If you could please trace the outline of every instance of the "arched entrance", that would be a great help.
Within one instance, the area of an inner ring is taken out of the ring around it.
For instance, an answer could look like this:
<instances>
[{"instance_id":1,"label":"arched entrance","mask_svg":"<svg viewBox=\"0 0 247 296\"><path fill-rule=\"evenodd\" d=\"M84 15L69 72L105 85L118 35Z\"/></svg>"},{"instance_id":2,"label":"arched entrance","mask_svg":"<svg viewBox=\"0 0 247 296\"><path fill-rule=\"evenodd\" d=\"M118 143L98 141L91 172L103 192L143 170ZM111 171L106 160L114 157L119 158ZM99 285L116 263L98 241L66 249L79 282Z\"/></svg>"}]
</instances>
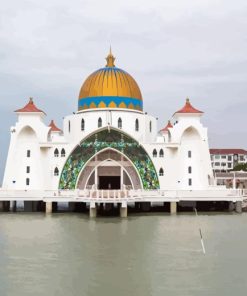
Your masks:
<instances>
[{"instance_id":1,"label":"arched entrance","mask_svg":"<svg viewBox=\"0 0 247 296\"><path fill-rule=\"evenodd\" d=\"M138 189L142 188L141 180L134 166L126 157L116 150L112 149L105 149L97 154L90 160L82 171L78 179L77 185L76 187L80 189L123 189Z\"/></svg>"},{"instance_id":2,"label":"arched entrance","mask_svg":"<svg viewBox=\"0 0 247 296\"><path fill-rule=\"evenodd\" d=\"M107 148L117 151L131 162L132 166L138 174L143 189L159 189L159 183L157 174L155 168L151 159L143 147L134 139L121 131L111 128L112 129L103 128L84 139L78 144L69 156L63 168L60 178L59 189L73 189L77 188L78 179L80 178L83 171L86 175L86 170L84 170L93 157L97 155L101 151L106 150Z\"/></svg>"}]
</instances>

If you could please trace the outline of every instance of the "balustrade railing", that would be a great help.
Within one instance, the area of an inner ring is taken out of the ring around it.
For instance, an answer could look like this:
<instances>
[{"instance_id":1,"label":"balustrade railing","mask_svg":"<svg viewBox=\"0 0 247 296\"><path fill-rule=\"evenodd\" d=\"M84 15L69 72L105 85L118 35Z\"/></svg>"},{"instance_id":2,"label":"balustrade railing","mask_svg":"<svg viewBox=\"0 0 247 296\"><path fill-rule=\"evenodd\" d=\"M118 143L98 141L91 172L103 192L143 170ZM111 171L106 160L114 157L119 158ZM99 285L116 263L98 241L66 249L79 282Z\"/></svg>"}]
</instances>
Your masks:
<instances>
[{"instance_id":1,"label":"balustrade railing","mask_svg":"<svg viewBox=\"0 0 247 296\"><path fill-rule=\"evenodd\" d=\"M90 189L78 190L80 189L72 190L8 190L0 189L0 198L2 199L6 198L35 199L51 198L60 199L82 199L103 200L110 199L114 200L127 199L147 199L151 200L160 199L177 199L182 200L191 199L198 200L202 199L222 198L222 200L225 198L238 197L247 196L247 190L235 189L218 189L212 188L208 190L144 190L140 189L136 190L130 189L132 190L123 189L125 190L108 190Z\"/></svg>"}]
</instances>

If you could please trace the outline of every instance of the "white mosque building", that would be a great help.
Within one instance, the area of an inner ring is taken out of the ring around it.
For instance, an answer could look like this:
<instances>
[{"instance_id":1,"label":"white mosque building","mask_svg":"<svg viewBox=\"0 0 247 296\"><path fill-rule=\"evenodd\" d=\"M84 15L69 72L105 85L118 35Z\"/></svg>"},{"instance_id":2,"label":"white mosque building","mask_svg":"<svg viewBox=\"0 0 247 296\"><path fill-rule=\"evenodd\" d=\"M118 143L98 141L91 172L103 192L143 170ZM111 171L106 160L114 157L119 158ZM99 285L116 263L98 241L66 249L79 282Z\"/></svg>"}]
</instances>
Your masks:
<instances>
[{"instance_id":1,"label":"white mosque building","mask_svg":"<svg viewBox=\"0 0 247 296\"><path fill-rule=\"evenodd\" d=\"M45 112L37 108L32 98L23 108L16 110L17 120L16 124L10 128L11 136L3 183L3 189L8 190L62 190L132 190L145 192L157 190L208 190L214 185L214 180L210 157L207 130L201 123L202 112L194 108L188 98L183 107L174 113L164 128L157 130L157 119L143 111L143 99L139 86L132 76L114 65L115 59L111 52L106 58L107 62L105 67L93 72L85 81L80 89L78 101L78 112L64 117L62 129L58 128L53 121L47 126L44 121Z\"/></svg>"}]
</instances>

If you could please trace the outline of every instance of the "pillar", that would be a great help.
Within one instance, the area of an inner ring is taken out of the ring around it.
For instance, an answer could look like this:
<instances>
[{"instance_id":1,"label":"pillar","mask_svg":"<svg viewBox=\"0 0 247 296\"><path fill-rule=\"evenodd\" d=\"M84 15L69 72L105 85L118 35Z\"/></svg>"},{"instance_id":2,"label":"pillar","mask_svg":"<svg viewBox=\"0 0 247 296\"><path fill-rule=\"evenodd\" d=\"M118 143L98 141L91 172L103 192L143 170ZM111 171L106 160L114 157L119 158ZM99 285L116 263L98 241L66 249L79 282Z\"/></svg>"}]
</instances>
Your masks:
<instances>
[{"instance_id":1,"label":"pillar","mask_svg":"<svg viewBox=\"0 0 247 296\"><path fill-rule=\"evenodd\" d=\"M128 213L127 202L122 202L120 209L120 217L123 218L127 218Z\"/></svg>"},{"instance_id":2,"label":"pillar","mask_svg":"<svg viewBox=\"0 0 247 296\"><path fill-rule=\"evenodd\" d=\"M230 200L228 208L229 212L232 212L235 208L235 206L233 202L231 201Z\"/></svg>"},{"instance_id":3,"label":"pillar","mask_svg":"<svg viewBox=\"0 0 247 296\"><path fill-rule=\"evenodd\" d=\"M177 210L177 202L170 202L170 213L172 214L176 214Z\"/></svg>"},{"instance_id":4,"label":"pillar","mask_svg":"<svg viewBox=\"0 0 247 296\"><path fill-rule=\"evenodd\" d=\"M97 217L97 208L95 202L91 202L90 205L89 212L90 218L94 218Z\"/></svg>"},{"instance_id":5,"label":"pillar","mask_svg":"<svg viewBox=\"0 0 247 296\"><path fill-rule=\"evenodd\" d=\"M46 212L47 214L52 213L52 202L46 202Z\"/></svg>"},{"instance_id":6,"label":"pillar","mask_svg":"<svg viewBox=\"0 0 247 296\"><path fill-rule=\"evenodd\" d=\"M242 202L241 201L237 201L235 204L235 211L238 213L242 213Z\"/></svg>"},{"instance_id":7,"label":"pillar","mask_svg":"<svg viewBox=\"0 0 247 296\"><path fill-rule=\"evenodd\" d=\"M97 191L98 187L98 167L96 167L95 170L95 188ZM97 161L97 157L96 155L96 159Z\"/></svg>"},{"instance_id":8,"label":"pillar","mask_svg":"<svg viewBox=\"0 0 247 296\"><path fill-rule=\"evenodd\" d=\"M17 202L15 201L11 201L10 204L10 211L15 212L16 212L17 208L17 204L16 206Z\"/></svg>"},{"instance_id":9,"label":"pillar","mask_svg":"<svg viewBox=\"0 0 247 296\"><path fill-rule=\"evenodd\" d=\"M4 211L4 202L2 201L0 201L0 210L1 212Z\"/></svg>"}]
</instances>

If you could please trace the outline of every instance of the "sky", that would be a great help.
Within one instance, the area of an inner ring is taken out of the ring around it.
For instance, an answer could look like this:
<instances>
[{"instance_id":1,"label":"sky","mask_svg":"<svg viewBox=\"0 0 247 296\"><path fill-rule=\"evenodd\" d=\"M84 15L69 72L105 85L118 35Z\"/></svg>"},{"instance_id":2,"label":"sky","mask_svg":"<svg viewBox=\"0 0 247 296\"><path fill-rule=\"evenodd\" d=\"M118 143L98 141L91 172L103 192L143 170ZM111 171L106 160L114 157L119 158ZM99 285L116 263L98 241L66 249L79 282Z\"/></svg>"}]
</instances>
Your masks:
<instances>
[{"instance_id":1,"label":"sky","mask_svg":"<svg viewBox=\"0 0 247 296\"><path fill-rule=\"evenodd\" d=\"M187 96L197 109L204 111L203 124L208 127L210 148L240 148L247 149L247 115L247 0L241 0L171 0L126 0L122 1L102 0L41 0L10 0L1 2L0 11L0 166L0 175L2 179L10 137L10 127L15 124L16 116L13 111L25 105L29 97L33 97L36 105L47 113L46 124L53 118L61 128L63 117L77 110L77 100L81 85L90 73L103 66L111 44L113 53L116 58L115 65L130 73L136 80L141 90L144 101L144 110L159 118L159 127L163 127L174 112L183 106Z\"/></svg>"}]
</instances>

